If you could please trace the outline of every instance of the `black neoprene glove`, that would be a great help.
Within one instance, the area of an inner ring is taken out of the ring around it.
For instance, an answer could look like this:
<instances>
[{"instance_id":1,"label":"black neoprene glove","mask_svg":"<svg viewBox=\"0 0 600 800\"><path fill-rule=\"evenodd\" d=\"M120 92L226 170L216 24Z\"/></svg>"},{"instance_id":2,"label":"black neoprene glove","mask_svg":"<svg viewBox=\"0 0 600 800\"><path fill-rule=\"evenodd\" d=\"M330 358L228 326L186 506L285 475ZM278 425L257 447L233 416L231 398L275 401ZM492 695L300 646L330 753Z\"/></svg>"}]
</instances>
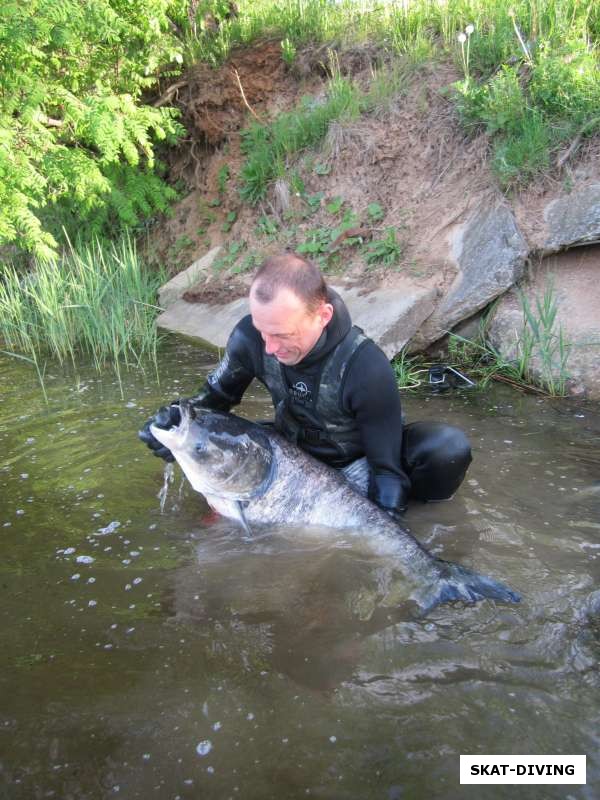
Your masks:
<instances>
[{"instance_id":1,"label":"black neoprene glove","mask_svg":"<svg viewBox=\"0 0 600 800\"><path fill-rule=\"evenodd\" d=\"M211 410L228 412L234 403L222 394L216 390L207 382L206 382L197 395L188 400L194 408L202 408Z\"/></svg>"},{"instance_id":2,"label":"black neoprene glove","mask_svg":"<svg viewBox=\"0 0 600 800\"><path fill-rule=\"evenodd\" d=\"M369 490L369 498L390 515L396 522L401 522L407 505L408 488L400 476L389 474L371 475Z\"/></svg>"},{"instance_id":3,"label":"black neoprene glove","mask_svg":"<svg viewBox=\"0 0 600 800\"><path fill-rule=\"evenodd\" d=\"M173 402L168 406L164 406L160 408L154 416L147 420L143 427L138 433L140 440L146 444L152 451L155 456L162 458L169 463L175 460L170 450L159 442L152 434L150 430L151 425L167 430L180 424L181 416L179 406L179 400Z\"/></svg>"},{"instance_id":4,"label":"black neoprene glove","mask_svg":"<svg viewBox=\"0 0 600 800\"><path fill-rule=\"evenodd\" d=\"M168 462L173 462L174 458L170 450L160 443L150 432L151 425L167 430L180 424L181 416L179 405L181 401L177 399L166 406L161 407L154 416L147 420L143 427L138 433L139 438L150 448L155 456L162 458ZM194 408L203 408L221 411L229 411L231 404L225 397L213 389L209 384L205 384L197 395L184 401Z\"/></svg>"}]
</instances>

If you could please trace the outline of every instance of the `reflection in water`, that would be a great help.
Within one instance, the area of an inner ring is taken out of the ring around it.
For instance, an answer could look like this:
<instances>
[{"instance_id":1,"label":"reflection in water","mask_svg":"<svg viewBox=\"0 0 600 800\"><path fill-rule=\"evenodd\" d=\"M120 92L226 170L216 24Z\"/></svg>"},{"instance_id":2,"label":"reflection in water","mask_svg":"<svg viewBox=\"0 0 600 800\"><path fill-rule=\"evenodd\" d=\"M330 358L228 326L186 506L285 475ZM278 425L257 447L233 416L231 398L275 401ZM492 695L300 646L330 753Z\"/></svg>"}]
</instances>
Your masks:
<instances>
[{"instance_id":1,"label":"reflection in water","mask_svg":"<svg viewBox=\"0 0 600 800\"><path fill-rule=\"evenodd\" d=\"M229 798L464 798L458 782L459 753L587 753L587 787L478 787L478 798L592 798L598 795L600 485L600 417L595 407L521 397L502 388L483 394L407 398L408 419L440 419L464 426L473 441L475 461L453 502L410 507L407 522L432 552L502 580L524 595L521 605L444 606L420 620L404 601L402 579L362 541L360 548L332 531L277 529L259 531L250 539L229 521L212 519L202 498L188 487L164 497L162 511L156 496L164 482L160 464L137 442L136 431L164 399L192 393L214 358L186 344L170 341L164 350L160 386L131 375L122 401L118 386L95 375L65 376L47 368L47 408L24 364L0 360L0 530L2 534L1 774L2 796L13 798ZM254 419L267 417L265 395L258 390L244 401L241 413Z\"/></svg>"},{"instance_id":2,"label":"reflection in water","mask_svg":"<svg viewBox=\"0 0 600 800\"><path fill-rule=\"evenodd\" d=\"M324 529L320 535L313 529L307 538L301 529L273 530L244 539L243 547L239 547L240 531L232 531L231 523L222 522L193 537L204 540L195 547L196 561L174 572L171 592L164 609L180 622L201 627L217 619L221 629L230 631L233 636L226 649L235 652L242 640L244 644L242 663L261 663L302 686L317 690L333 689L352 676L358 663L362 639L402 618L410 618L413 607L402 600L410 591L400 573L393 574L383 560L367 555L359 555L350 548L347 540Z\"/></svg>"}]
</instances>

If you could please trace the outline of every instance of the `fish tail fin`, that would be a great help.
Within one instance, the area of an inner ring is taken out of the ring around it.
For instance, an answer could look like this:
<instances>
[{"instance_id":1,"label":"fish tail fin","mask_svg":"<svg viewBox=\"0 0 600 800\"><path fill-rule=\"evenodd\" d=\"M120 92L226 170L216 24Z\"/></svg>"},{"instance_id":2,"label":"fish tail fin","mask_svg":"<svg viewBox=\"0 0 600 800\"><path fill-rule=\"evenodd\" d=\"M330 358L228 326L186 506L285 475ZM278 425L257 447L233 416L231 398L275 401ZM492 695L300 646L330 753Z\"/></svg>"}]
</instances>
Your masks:
<instances>
[{"instance_id":1,"label":"fish tail fin","mask_svg":"<svg viewBox=\"0 0 600 800\"><path fill-rule=\"evenodd\" d=\"M520 603L520 595L505 585L491 578L479 574L460 565L439 560L438 564L440 568L437 579L426 587L416 598L425 614L438 605L456 601L461 601L471 604L487 598L507 603Z\"/></svg>"}]
</instances>

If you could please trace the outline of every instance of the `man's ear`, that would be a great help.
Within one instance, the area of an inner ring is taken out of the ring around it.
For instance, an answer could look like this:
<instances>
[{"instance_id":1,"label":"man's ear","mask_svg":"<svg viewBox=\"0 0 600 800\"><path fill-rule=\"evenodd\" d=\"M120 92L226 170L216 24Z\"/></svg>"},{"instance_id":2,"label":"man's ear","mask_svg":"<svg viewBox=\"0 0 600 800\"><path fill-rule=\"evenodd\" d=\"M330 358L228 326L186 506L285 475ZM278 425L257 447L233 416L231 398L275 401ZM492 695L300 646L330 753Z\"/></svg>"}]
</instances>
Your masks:
<instances>
[{"instance_id":1,"label":"man's ear","mask_svg":"<svg viewBox=\"0 0 600 800\"><path fill-rule=\"evenodd\" d=\"M317 312L319 316L321 322L324 327L329 324L333 316L334 310L332 304L328 303L323 303Z\"/></svg>"}]
</instances>

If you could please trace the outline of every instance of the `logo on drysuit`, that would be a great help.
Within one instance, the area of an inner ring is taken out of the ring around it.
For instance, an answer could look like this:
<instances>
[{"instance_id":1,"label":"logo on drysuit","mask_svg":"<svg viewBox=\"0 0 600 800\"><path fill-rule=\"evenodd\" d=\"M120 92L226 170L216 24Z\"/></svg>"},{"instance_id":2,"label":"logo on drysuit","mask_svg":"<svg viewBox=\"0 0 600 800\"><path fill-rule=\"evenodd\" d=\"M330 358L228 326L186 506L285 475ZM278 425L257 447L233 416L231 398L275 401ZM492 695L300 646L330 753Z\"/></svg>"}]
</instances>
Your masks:
<instances>
[{"instance_id":1,"label":"logo on drysuit","mask_svg":"<svg viewBox=\"0 0 600 800\"><path fill-rule=\"evenodd\" d=\"M226 352L223 358L214 371L207 376L208 384L215 386L219 384L219 380L228 369L230 364L229 354Z\"/></svg>"},{"instance_id":2,"label":"logo on drysuit","mask_svg":"<svg viewBox=\"0 0 600 800\"><path fill-rule=\"evenodd\" d=\"M301 381L298 381L289 388L289 393L291 398L298 403L306 405L312 401L312 392L305 382Z\"/></svg>"}]
</instances>

